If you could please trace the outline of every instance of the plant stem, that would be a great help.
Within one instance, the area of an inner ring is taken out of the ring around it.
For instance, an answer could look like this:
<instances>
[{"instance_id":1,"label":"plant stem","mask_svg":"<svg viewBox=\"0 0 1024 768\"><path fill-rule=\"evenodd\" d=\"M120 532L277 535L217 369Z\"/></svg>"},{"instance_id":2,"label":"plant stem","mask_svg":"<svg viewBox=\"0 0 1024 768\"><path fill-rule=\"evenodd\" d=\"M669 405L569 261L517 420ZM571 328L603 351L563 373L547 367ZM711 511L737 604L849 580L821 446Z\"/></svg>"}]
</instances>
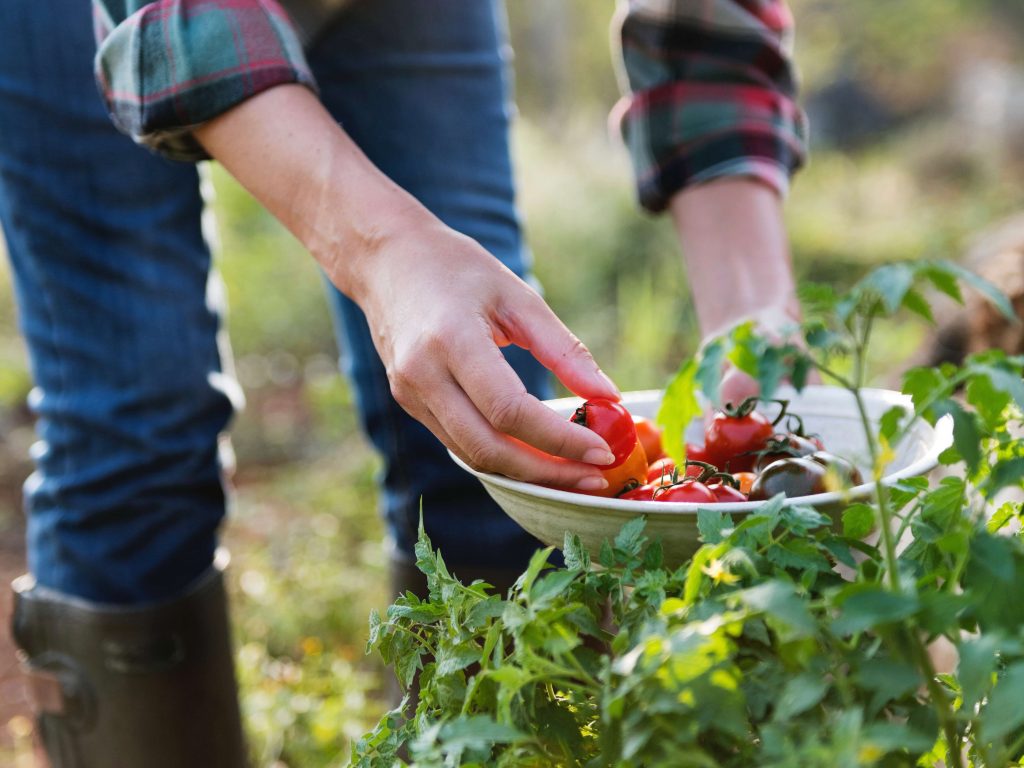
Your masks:
<instances>
[{"instance_id":1,"label":"plant stem","mask_svg":"<svg viewBox=\"0 0 1024 768\"><path fill-rule=\"evenodd\" d=\"M896 546L892 529L892 513L889 502L888 488L882 481L882 469L879 459L879 449L861 392L865 376L865 347L871 332L873 313L869 313L864 323L861 338L857 340L854 353L855 385L850 391L854 396L866 439L874 478L880 533L883 543L884 558L890 586L896 592L901 591ZM906 632L909 647L916 663L923 675L947 743L948 759L951 768L962 768L961 743L956 729L955 714L944 692L936 679L936 674L926 649L914 626L909 626Z\"/></svg>"}]
</instances>

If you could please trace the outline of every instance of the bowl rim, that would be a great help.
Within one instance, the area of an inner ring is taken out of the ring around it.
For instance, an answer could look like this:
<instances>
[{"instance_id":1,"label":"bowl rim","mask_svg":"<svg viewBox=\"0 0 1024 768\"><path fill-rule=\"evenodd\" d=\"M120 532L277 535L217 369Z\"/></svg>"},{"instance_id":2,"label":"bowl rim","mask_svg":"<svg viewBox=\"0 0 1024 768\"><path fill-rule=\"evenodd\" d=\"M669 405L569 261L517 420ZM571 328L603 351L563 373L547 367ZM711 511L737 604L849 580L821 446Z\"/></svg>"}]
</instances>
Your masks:
<instances>
[{"instance_id":1,"label":"bowl rim","mask_svg":"<svg viewBox=\"0 0 1024 768\"><path fill-rule=\"evenodd\" d=\"M632 517L639 513L654 517L663 516L693 515L700 509L712 508L723 513L748 513L769 502L763 501L729 502L710 505L690 502L653 502L594 496L557 489L517 480L498 474L479 471L469 466L449 449L448 453L458 466L478 478L485 486L489 484L517 494L547 501L599 509ZM938 465L939 455L951 445L953 423L951 415L944 415L933 425L935 441L925 455L903 468L882 478L883 484L890 485L907 478L926 474ZM876 486L873 480L848 489L785 499L784 506L807 505L818 507L859 500L869 497ZM874 400L887 406L898 405L911 406L912 402L909 396L895 390L876 388L862 388L860 392L870 394ZM623 402L628 399L632 404L658 401L664 390L635 390L621 393ZM552 409L574 407L583 402L583 398L573 396L540 401ZM842 393L851 396L849 391L840 387L825 385L807 385L799 394L803 395L810 391Z\"/></svg>"}]
</instances>

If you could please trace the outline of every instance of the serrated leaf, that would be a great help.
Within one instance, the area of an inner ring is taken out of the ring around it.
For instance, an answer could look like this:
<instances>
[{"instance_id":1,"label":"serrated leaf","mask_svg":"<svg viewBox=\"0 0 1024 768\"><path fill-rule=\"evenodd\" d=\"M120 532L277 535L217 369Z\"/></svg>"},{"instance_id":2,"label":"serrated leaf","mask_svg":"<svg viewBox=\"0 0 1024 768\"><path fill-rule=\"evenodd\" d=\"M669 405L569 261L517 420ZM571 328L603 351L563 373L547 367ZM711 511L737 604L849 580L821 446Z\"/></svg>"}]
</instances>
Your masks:
<instances>
[{"instance_id":1,"label":"serrated leaf","mask_svg":"<svg viewBox=\"0 0 1024 768\"><path fill-rule=\"evenodd\" d=\"M616 549L632 554L639 554L639 552L644 540L642 536L646 523L646 519L643 515L630 520L622 526L614 541L614 545Z\"/></svg>"},{"instance_id":2,"label":"serrated leaf","mask_svg":"<svg viewBox=\"0 0 1024 768\"><path fill-rule=\"evenodd\" d=\"M444 724L440 731L440 737L448 753L466 749L483 749L498 743L511 743L528 738L524 734L511 726L496 722L489 717L481 715L459 717Z\"/></svg>"},{"instance_id":3,"label":"serrated leaf","mask_svg":"<svg viewBox=\"0 0 1024 768\"><path fill-rule=\"evenodd\" d=\"M724 540L732 529L733 523L730 516L719 511L709 508L702 508L697 510L697 525L701 540L709 544L716 544Z\"/></svg>"},{"instance_id":4,"label":"serrated leaf","mask_svg":"<svg viewBox=\"0 0 1024 768\"><path fill-rule=\"evenodd\" d=\"M926 402L948 393L949 388L947 379L935 368L912 368L904 374L902 389L904 393L910 395L916 409L920 410Z\"/></svg>"},{"instance_id":5,"label":"serrated leaf","mask_svg":"<svg viewBox=\"0 0 1024 768\"><path fill-rule=\"evenodd\" d=\"M875 510L869 505L862 503L856 503L846 508L842 514L843 533L845 537L853 539L861 539L865 537L873 530L875 522Z\"/></svg>"},{"instance_id":6,"label":"serrated leaf","mask_svg":"<svg viewBox=\"0 0 1024 768\"><path fill-rule=\"evenodd\" d=\"M565 567L570 570L589 570L590 564L590 557L582 543L582 541L578 534L568 531L565 534L562 552Z\"/></svg>"}]
</instances>

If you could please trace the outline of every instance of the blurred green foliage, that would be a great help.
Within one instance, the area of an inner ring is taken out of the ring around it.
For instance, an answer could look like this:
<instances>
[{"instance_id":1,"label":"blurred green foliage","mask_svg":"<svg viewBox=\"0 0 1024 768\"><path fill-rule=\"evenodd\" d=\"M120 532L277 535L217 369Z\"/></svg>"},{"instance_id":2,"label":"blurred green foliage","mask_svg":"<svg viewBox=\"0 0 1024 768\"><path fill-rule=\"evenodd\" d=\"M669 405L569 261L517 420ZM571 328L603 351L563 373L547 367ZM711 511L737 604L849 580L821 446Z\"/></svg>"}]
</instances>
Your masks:
<instances>
[{"instance_id":1,"label":"blurred green foliage","mask_svg":"<svg viewBox=\"0 0 1024 768\"><path fill-rule=\"evenodd\" d=\"M335 371L337 354L319 272L300 246L219 168L212 172L221 249L218 263L229 292L229 326L248 405L232 432L240 466L228 537L234 560L239 659L248 722L260 765L297 767L339 765L348 740L377 719L385 698L377 672L362 655L369 609L389 603L373 481L375 460L357 432L350 391ZM855 152L818 147L794 185L787 209L797 275L848 286L868 264L917 256L958 257L971 236L1018 208L1023 164L969 140L944 112L953 71L972 50L989 49L1010 62L1023 26L1018 0L792 0L797 27L797 58L808 97L842 77L856 82L899 116L898 128L880 131ZM509 3L520 113L514 133L514 148L527 236L550 304L624 389L657 388L699 342L678 246L668 222L639 212L634 203L628 160L608 131L605 116L618 96L607 35L613 3L588 0L539 0ZM29 472L24 441L11 436L29 422L23 403L30 385L23 345L16 335L8 269L0 265L0 477L12 486L0 495L0 527L14 515L15 484ZM925 328L905 323L881 335L875 352L880 381L923 342Z\"/></svg>"}]
</instances>

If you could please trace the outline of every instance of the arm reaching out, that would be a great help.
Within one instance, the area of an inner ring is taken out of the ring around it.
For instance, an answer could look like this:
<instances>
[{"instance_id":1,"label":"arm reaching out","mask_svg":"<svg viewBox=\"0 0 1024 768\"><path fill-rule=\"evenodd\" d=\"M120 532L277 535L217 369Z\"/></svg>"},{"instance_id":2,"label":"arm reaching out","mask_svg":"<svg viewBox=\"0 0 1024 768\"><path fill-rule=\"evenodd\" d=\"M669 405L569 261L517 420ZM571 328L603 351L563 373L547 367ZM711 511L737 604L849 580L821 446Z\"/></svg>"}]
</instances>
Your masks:
<instances>
[{"instance_id":1,"label":"arm reaching out","mask_svg":"<svg viewBox=\"0 0 1024 768\"><path fill-rule=\"evenodd\" d=\"M537 293L472 240L447 227L370 163L330 116L309 89L287 84L260 93L194 130L194 137L306 245L333 283L364 310L397 401L472 466L521 479L597 491L605 482L595 466L613 461L605 443L594 432L564 420L532 397L501 355L498 347L511 344L527 348L571 390L585 397L619 397L615 387L600 370L582 343L567 330Z\"/></svg>"}]
</instances>

